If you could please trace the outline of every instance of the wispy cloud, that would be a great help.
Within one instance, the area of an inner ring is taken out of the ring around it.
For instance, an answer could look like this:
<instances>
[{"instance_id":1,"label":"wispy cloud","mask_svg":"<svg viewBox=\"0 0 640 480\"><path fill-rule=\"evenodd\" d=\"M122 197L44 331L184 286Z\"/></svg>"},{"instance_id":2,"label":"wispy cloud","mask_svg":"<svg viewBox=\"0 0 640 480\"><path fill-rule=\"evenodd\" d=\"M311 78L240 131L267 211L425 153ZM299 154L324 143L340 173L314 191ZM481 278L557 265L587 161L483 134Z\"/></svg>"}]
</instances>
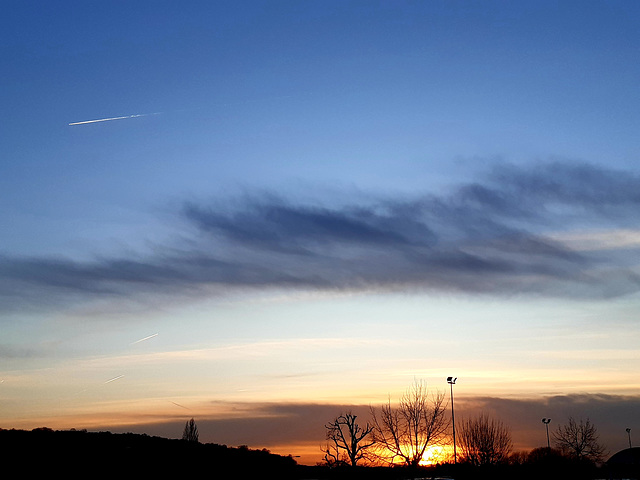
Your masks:
<instances>
[{"instance_id":1,"label":"wispy cloud","mask_svg":"<svg viewBox=\"0 0 640 480\"><path fill-rule=\"evenodd\" d=\"M640 248L640 230L624 229L612 229L608 230L599 230L568 232L561 232L549 235L550 238L567 246L577 251L594 251L613 250L636 249Z\"/></svg>"},{"instance_id":2,"label":"wispy cloud","mask_svg":"<svg viewBox=\"0 0 640 480\"><path fill-rule=\"evenodd\" d=\"M158 115L162 112L158 112L154 113L138 114L123 116L105 118L90 120L74 122L68 124L69 126L82 125L96 123L111 121L142 117L147 116L154 115Z\"/></svg>"},{"instance_id":3,"label":"wispy cloud","mask_svg":"<svg viewBox=\"0 0 640 480\"><path fill-rule=\"evenodd\" d=\"M119 375L117 376L112 378L104 382L106 384L113 382L119 379L124 377L124 375Z\"/></svg>"},{"instance_id":4,"label":"wispy cloud","mask_svg":"<svg viewBox=\"0 0 640 480\"><path fill-rule=\"evenodd\" d=\"M153 333L155 334L150 335L135 341L130 343L130 345L133 345L146 341L159 335L158 333Z\"/></svg>"},{"instance_id":5,"label":"wispy cloud","mask_svg":"<svg viewBox=\"0 0 640 480\"><path fill-rule=\"evenodd\" d=\"M0 257L0 304L5 308L23 308L27 304L168 293L208 294L218 289L275 287L294 289L344 290L405 288L488 294L537 294L573 297L612 297L638 291L640 281L635 265L629 261L628 251L638 246L636 241L622 240L623 254L602 236L604 231L634 231L637 227L637 212L640 205L640 177L634 173L609 170L582 163L556 162L524 167L497 164L476 182L461 184L444 194L427 192L410 200L387 198L341 206L302 203L271 195L256 196L237 202L187 202L180 213L194 235L184 243L137 257L109 258L87 262L66 258ZM579 248L573 236L587 228L602 232L593 238L589 249Z\"/></svg>"}]
</instances>

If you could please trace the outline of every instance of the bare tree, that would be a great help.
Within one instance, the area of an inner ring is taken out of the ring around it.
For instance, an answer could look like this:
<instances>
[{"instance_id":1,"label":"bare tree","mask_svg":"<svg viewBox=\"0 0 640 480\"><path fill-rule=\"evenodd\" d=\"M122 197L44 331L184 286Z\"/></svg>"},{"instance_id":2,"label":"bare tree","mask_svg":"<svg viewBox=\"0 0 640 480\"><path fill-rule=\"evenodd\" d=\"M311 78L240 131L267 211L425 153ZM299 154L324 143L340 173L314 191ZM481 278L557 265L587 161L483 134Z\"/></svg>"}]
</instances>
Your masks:
<instances>
[{"instance_id":1,"label":"bare tree","mask_svg":"<svg viewBox=\"0 0 640 480\"><path fill-rule=\"evenodd\" d=\"M415 382L413 386L407 390L396 407L391 405L391 401L381 406L379 414L372 406L373 428L373 436L378 448L380 458L391 463L395 463L399 460L409 466L417 467L422 460L429 447L442 444L445 438L449 423L448 418L445 414L446 407L444 393L438 392L430 395L425 382Z\"/></svg>"},{"instance_id":2,"label":"bare tree","mask_svg":"<svg viewBox=\"0 0 640 480\"><path fill-rule=\"evenodd\" d=\"M199 438L197 426L194 419L192 418L188 421L187 421L183 432L182 439L191 442L195 442L195 443L199 442Z\"/></svg>"},{"instance_id":3,"label":"bare tree","mask_svg":"<svg viewBox=\"0 0 640 480\"><path fill-rule=\"evenodd\" d=\"M368 450L374 445L372 434L373 426L368 423L362 428L356 421L357 416L349 412L337 416L333 421L326 425L328 443L323 449L325 456L325 462L330 465L337 465L347 463L355 467L358 461L366 458Z\"/></svg>"},{"instance_id":4,"label":"bare tree","mask_svg":"<svg viewBox=\"0 0 640 480\"><path fill-rule=\"evenodd\" d=\"M458 438L463 460L477 466L488 465L493 465L506 462L512 449L512 442L510 429L501 422L497 420L491 419L483 414L478 417L464 420L461 425L461 431Z\"/></svg>"},{"instance_id":5,"label":"bare tree","mask_svg":"<svg viewBox=\"0 0 640 480\"><path fill-rule=\"evenodd\" d=\"M592 424L588 418L584 422L581 418L578 424L573 417L569 417L567 424L559 426L553 435L556 447L566 454L578 460L585 459L593 461L597 461L601 460L607 450L598 441L599 437L596 427Z\"/></svg>"},{"instance_id":6,"label":"bare tree","mask_svg":"<svg viewBox=\"0 0 640 480\"><path fill-rule=\"evenodd\" d=\"M335 444L329 442L320 447L324 455L323 458L323 462L319 462L319 465L327 466L332 468L341 466L348 465L348 460L344 452L340 451Z\"/></svg>"}]
</instances>

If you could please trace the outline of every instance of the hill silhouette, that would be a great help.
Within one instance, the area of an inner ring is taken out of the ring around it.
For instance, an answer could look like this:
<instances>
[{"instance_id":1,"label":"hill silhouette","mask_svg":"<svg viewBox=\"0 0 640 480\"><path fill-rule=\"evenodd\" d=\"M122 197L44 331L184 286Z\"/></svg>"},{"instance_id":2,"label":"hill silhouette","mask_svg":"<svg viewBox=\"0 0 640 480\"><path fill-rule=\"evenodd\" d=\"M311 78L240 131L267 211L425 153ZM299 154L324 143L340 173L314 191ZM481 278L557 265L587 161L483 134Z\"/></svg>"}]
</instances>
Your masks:
<instances>
[{"instance_id":1,"label":"hill silhouette","mask_svg":"<svg viewBox=\"0 0 640 480\"><path fill-rule=\"evenodd\" d=\"M290 479L297 477L297 464L292 457L273 454L266 450L252 450L245 446L236 447L214 444L205 444L132 433L116 434L109 432L88 432L84 430L55 431L48 428L39 428L30 431L0 429L0 448L6 463L18 466L18 475L44 475L62 472L66 477L101 478L149 478L156 475L162 478L174 475L205 475L211 478L267 478Z\"/></svg>"}]
</instances>

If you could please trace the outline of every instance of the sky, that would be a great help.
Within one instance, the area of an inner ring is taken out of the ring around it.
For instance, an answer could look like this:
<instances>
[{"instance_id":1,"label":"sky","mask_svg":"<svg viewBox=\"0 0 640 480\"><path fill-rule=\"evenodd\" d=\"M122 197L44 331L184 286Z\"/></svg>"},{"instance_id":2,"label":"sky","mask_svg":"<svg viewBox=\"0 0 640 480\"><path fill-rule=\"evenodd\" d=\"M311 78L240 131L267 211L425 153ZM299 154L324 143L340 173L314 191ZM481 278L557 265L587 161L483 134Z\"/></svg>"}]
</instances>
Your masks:
<instances>
[{"instance_id":1,"label":"sky","mask_svg":"<svg viewBox=\"0 0 640 480\"><path fill-rule=\"evenodd\" d=\"M369 407L397 398L417 380L451 396L446 376L459 377L454 390L456 420L486 412L510 426L517 450L547 445L542 417L552 417L551 431L570 417L591 419L611 454L628 446L627 427L640 438L640 222L640 91L640 5L633 1L199 1L8 1L3 2L0 29L2 127L0 138L0 428L85 428L180 438L186 419L196 418L201 441L264 448L312 465L319 459L325 424L349 409L366 422Z\"/></svg>"}]
</instances>

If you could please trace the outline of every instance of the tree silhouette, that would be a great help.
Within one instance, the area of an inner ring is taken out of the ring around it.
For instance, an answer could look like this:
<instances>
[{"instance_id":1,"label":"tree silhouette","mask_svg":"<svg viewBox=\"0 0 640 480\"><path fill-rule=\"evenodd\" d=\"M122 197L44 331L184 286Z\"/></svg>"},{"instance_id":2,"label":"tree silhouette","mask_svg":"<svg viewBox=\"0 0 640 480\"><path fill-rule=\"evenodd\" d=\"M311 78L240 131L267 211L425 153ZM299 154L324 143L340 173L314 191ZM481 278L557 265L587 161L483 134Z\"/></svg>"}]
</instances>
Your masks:
<instances>
[{"instance_id":1,"label":"tree silhouette","mask_svg":"<svg viewBox=\"0 0 640 480\"><path fill-rule=\"evenodd\" d=\"M198 443L199 441L198 429L194 419L192 418L188 421L187 421L183 432L182 439L187 441L192 442Z\"/></svg>"},{"instance_id":2,"label":"tree silhouette","mask_svg":"<svg viewBox=\"0 0 640 480\"><path fill-rule=\"evenodd\" d=\"M367 457L367 452L375 443L371 435L374 427L368 423L362 428L356 421L357 416L349 412L338 416L331 422L326 425L328 444L322 449L325 455L325 462L329 465L339 465L347 463L355 467L359 461Z\"/></svg>"},{"instance_id":3,"label":"tree silhouette","mask_svg":"<svg viewBox=\"0 0 640 480\"><path fill-rule=\"evenodd\" d=\"M445 398L444 393L438 392L430 395L424 382L416 382L401 398L397 407L393 407L390 400L385 404L381 406L379 414L372 406L373 427L373 438L379 448L380 459L393 463L400 460L408 466L417 467L430 446L437 445L443 442L449 423L448 419L445 415Z\"/></svg>"},{"instance_id":4,"label":"tree silhouette","mask_svg":"<svg viewBox=\"0 0 640 480\"><path fill-rule=\"evenodd\" d=\"M561 451L578 460L586 459L596 462L602 459L606 450L598 441L599 436L596 427L592 424L588 418L584 422L581 418L578 424L573 417L569 417L567 424L559 426L557 430L553 433L556 447L560 449Z\"/></svg>"},{"instance_id":5,"label":"tree silhouette","mask_svg":"<svg viewBox=\"0 0 640 480\"><path fill-rule=\"evenodd\" d=\"M483 414L475 418L468 419L462 422L459 438L459 444L461 448L463 460L477 466L501 464L507 460L512 449L512 445L511 434L509 428L499 421L491 419L487 416Z\"/></svg>"}]
</instances>

